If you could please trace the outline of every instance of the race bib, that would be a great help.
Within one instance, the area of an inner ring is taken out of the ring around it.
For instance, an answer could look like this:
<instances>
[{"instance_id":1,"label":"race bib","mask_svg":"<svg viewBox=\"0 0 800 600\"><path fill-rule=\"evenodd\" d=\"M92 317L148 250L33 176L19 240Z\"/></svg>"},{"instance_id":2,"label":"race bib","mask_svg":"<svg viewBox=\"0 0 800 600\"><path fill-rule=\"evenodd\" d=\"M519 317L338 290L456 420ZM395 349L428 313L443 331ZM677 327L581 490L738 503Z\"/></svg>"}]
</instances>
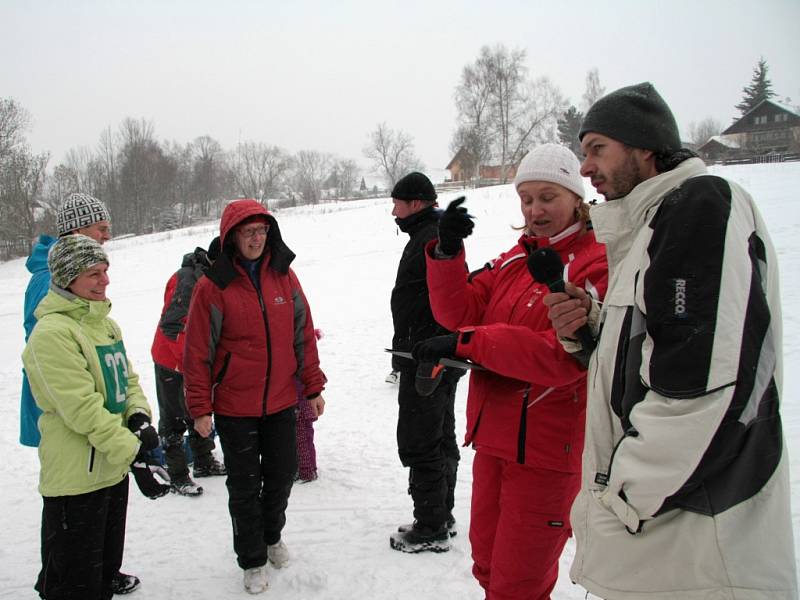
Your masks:
<instances>
[{"instance_id":1,"label":"race bib","mask_svg":"<svg viewBox=\"0 0 800 600\"><path fill-rule=\"evenodd\" d=\"M105 408L112 413L120 413L125 410L128 384L128 362L122 340L110 345L96 346L104 379L106 393Z\"/></svg>"}]
</instances>

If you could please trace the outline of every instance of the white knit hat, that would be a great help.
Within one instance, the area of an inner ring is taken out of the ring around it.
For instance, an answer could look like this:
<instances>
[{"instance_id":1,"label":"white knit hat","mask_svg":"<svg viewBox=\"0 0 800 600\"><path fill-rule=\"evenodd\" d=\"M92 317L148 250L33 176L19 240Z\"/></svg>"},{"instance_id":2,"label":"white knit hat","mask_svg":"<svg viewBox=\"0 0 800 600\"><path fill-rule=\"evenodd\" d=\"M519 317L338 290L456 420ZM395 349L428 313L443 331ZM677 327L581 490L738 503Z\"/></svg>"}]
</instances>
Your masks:
<instances>
[{"instance_id":1,"label":"white knit hat","mask_svg":"<svg viewBox=\"0 0 800 600\"><path fill-rule=\"evenodd\" d=\"M585 197L583 179L580 173L580 164L573 152L564 146L552 143L548 143L535 147L523 158L518 168L514 181L515 188L526 181L544 181L558 184L575 193L581 198Z\"/></svg>"},{"instance_id":2,"label":"white knit hat","mask_svg":"<svg viewBox=\"0 0 800 600\"><path fill-rule=\"evenodd\" d=\"M107 209L101 201L87 194L81 193L71 193L64 201L57 213L56 220L58 235L62 236L100 221L110 221L110 217Z\"/></svg>"},{"instance_id":3,"label":"white knit hat","mask_svg":"<svg viewBox=\"0 0 800 600\"><path fill-rule=\"evenodd\" d=\"M109 260L101 245L91 238L78 234L61 237L50 249L48 255L48 265L51 275L51 280L57 287L65 289L82 273L94 265L102 262L108 264Z\"/></svg>"}]
</instances>

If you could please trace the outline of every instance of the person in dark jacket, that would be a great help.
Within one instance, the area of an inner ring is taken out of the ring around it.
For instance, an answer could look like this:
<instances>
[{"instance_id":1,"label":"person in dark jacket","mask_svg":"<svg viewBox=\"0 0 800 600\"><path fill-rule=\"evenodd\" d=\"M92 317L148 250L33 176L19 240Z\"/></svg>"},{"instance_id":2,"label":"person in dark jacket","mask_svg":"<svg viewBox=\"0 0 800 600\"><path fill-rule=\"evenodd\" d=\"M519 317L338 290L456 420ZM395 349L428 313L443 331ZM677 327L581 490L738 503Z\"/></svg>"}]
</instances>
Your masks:
<instances>
[{"instance_id":1,"label":"person in dark jacket","mask_svg":"<svg viewBox=\"0 0 800 600\"><path fill-rule=\"evenodd\" d=\"M193 458L193 473L195 477L206 477L226 474L224 466L216 460L212 452L215 446L212 437L203 437L194 429L192 420L187 416L183 390L182 363L183 359L184 329L192 293L196 283L219 255L220 243L218 236L210 243L208 251L199 247L183 257L181 268L171 276L166 285L162 312L150 352L155 365L156 389L159 407L159 429L172 491L180 495L195 496L202 494L203 488L195 483L190 476L183 435L189 430L188 442Z\"/></svg>"},{"instance_id":2,"label":"person in dark jacket","mask_svg":"<svg viewBox=\"0 0 800 600\"><path fill-rule=\"evenodd\" d=\"M390 537L390 547L400 551L414 553L425 551L443 552L449 550L449 536L455 535L453 511L457 468L460 457L455 434L454 405L457 381L465 371L447 368L439 384L430 396L420 396L415 387L417 364L411 359L393 356L393 369L399 372L397 440L400 462L409 469L409 490L414 506L414 523L402 525ZM423 173L413 172L398 180L392 191L393 215L399 228L410 237L401 257L391 298L391 306L394 328L392 349L409 352L417 341L448 332L434 320L428 297L424 246L437 237L437 226L440 213L436 203L437 195L431 181Z\"/></svg>"},{"instance_id":3,"label":"person in dark jacket","mask_svg":"<svg viewBox=\"0 0 800 600\"><path fill-rule=\"evenodd\" d=\"M318 417L324 411L323 391L326 379L320 367L311 312L299 280L290 265L295 256L283 241L276 218L254 199L232 201L223 211L220 227L221 255L194 288L186 326L183 367L187 408L196 430L203 436L211 435L213 414L225 461L234 547L239 566L244 570L244 588L250 593L260 593L267 589L266 562L280 568L289 562L289 553L280 536L286 521L285 511L297 466L295 409L297 402L296 378L302 383L304 396Z\"/></svg>"}]
</instances>

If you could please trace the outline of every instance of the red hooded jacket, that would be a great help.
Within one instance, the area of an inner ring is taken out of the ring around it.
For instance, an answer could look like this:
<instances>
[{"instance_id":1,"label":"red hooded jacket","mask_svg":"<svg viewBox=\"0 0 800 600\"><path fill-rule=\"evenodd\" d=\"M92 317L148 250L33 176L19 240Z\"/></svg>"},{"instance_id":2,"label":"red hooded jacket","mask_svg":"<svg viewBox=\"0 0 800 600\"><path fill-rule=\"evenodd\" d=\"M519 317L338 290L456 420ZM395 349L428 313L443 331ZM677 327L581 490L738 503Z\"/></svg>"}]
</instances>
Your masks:
<instances>
[{"instance_id":1,"label":"red hooded jacket","mask_svg":"<svg viewBox=\"0 0 800 600\"><path fill-rule=\"evenodd\" d=\"M301 381L306 397L317 395L323 390L326 379L320 368L313 322L308 304L296 275L289 266L295 256L283 242L276 219L256 200L239 200L231 203L224 209L220 226L221 255L195 286L186 326L183 367L187 408L192 418L213 413L229 416L254 417L275 413L297 404L296 375ZM258 265L259 291L235 255L233 240L228 237L237 225L250 217L262 215L270 225L264 256Z\"/></svg>"},{"instance_id":2,"label":"red hooded jacket","mask_svg":"<svg viewBox=\"0 0 800 600\"><path fill-rule=\"evenodd\" d=\"M428 287L434 316L447 329L460 332L456 355L479 363L487 369L471 371L467 408L467 430L465 444L472 443L476 449L504 459L540 468L577 473L581 470L586 398L586 370L563 349L551 325L542 299L549 291L545 284L534 281L527 268L526 260L531 250L542 245L551 245L565 264L564 279L593 292L596 299L602 299L607 289L608 277L605 247L596 241L593 232L568 230L547 241L523 235L515 246L495 259L482 270L467 276L463 250L454 259L436 259L432 256L437 241L430 242L426 249Z\"/></svg>"}]
</instances>

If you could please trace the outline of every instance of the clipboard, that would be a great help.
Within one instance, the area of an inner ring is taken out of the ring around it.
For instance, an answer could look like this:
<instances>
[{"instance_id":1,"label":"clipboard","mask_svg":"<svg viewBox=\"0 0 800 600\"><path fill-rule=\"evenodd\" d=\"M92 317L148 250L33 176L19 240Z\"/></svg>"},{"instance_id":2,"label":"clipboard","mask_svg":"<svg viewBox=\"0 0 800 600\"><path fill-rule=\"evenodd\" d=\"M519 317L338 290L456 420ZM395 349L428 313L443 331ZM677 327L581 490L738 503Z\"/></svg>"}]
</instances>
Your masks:
<instances>
[{"instance_id":1,"label":"clipboard","mask_svg":"<svg viewBox=\"0 0 800 600\"><path fill-rule=\"evenodd\" d=\"M471 361L451 358L441 358L438 363L444 366L470 370L486 370L485 367ZM415 360L410 352L390 349L385 349L385 351L394 355L408 359Z\"/></svg>"}]
</instances>

